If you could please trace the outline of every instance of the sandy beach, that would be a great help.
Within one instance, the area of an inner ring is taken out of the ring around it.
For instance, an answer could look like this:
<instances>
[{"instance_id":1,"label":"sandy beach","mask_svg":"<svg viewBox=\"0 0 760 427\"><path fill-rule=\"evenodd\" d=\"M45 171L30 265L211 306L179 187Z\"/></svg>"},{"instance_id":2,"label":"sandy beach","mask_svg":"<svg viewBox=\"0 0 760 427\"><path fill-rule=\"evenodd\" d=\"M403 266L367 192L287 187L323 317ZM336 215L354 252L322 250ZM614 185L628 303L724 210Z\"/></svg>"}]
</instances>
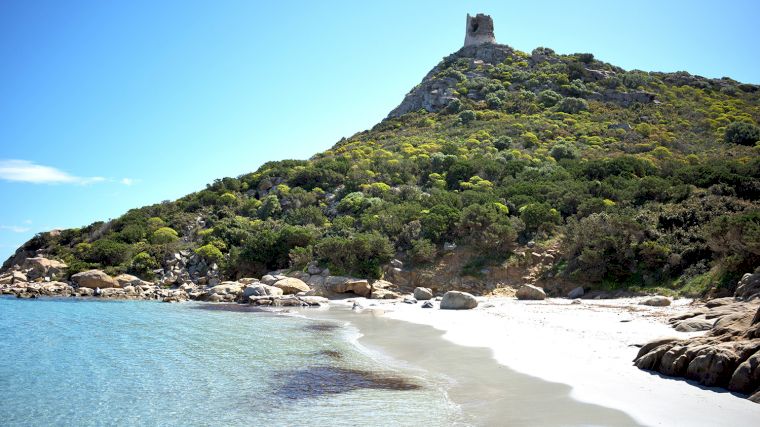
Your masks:
<instances>
[{"instance_id":1,"label":"sandy beach","mask_svg":"<svg viewBox=\"0 0 760 427\"><path fill-rule=\"evenodd\" d=\"M359 299L332 302L338 306L352 305L355 300L367 316L399 320L432 327L442 332L443 339L461 346L489 349L488 355L501 365L525 375L568 386L570 398L577 401L617 410L606 420L595 419L585 425L632 425L628 417L637 424L657 426L734 426L755 425L760 418L760 405L724 391L696 386L684 380L666 378L637 369L631 364L640 344L664 336L689 337L700 333L678 333L665 322L668 318L689 308L690 300L677 300L669 307L640 306L636 298L608 300L584 300L579 305L565 299L549 299L542 301L519 301L513 298L479 298L478 309L457 311L437 309L423 309L419 305ZM468 365L467 355L463 352L460 365ZM397 350L395 355L404 360L404 355ZM568 417L567 424L578 425ZM395 347L402 344L384 343ZM492 393L499 395L498 387Z\"/></svg>"}]
</instances>

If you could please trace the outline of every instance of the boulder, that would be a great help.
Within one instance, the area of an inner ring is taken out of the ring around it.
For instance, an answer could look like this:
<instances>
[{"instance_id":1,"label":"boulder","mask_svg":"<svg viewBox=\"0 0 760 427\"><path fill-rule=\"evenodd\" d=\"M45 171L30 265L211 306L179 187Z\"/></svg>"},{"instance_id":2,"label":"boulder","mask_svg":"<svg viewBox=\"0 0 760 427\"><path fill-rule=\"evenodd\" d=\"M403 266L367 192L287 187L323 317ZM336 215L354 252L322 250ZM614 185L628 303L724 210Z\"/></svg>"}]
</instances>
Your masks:
<instances>
[{"instance_id":1,"label":"boulder","mask_svg":"<svg viewBox=\"0 0 760 427\"><path fill-rule=\"evenodd\" d=\"M328 289L330 291L334 293L346 293L350 292L362 297L371 297L372 289L367 280L357 279L339 276L329 276L325 278L325 285Z\"/></svg>"},{"instance_id":2,"label":"boulder","mask_svg":"<svg viewBox=\"0 0 760 427\"><path fill-rule=\"evenodd\" d=\"M281 279L274 282L273 286L281 289L285 295L294 294L301 292L307 292L311 289L306 283L299 279L295 278L286 277ZM264 280L262 277L262 283Z\"/></svg>"},{"instance_id":3,"label":"boulder","mask_svg":"<svg viewBox=\"0 0 760 427\"><path fill-rule=\"evenodd\" d=\"M676 322L674 325L675 330L682 332L696 332L709 330L713 327L714 321L707 320L703 317L696 317L692 318L686 319Z\"/></svg>"},{"instance_id":4,"label":"boulder","mask_svg":"<svg viewBox=\"0 0 760 427\"><path fill-rule=\"evenodd\" d=\"M425 301L422 305L421 307L424 308L434 308L434 304L430 301Z\"/></svg>"},{"instance_id":5,"label":"boulder","mask_svg":"<svg viewBox=\"0 0 760 427\"><path fill-rule=\"evenodd\" d=\"M727 386L738 363L739 356L728 347L718 346L704 348L697 352L695 357L690 361L686 373L686 377L709 387L717 386L722 387Z\"/></svg>"},{"instance_id":6,"label":"boulder","mask_svg":"<svg viewBox=\"0 0 760 427\"><path fill-rule=\"evenodd\" d=\"M747 394L753 393L760 383L760 349L739 365L732 375L727 388L731 391Z\"/></svg>"},{"instance_id":7,"label":"boulder","mask_svg":"<svg viewBox=\"0 0 760 427\"><path fill-rule=\"evenodd\" d=\"M243 298L247 299L252 296L283 296L283 290L278 287L266 285L261 283L256 284L248 285L243 289L242 294Z\"/></svg>"},{"instance_id":8,"label":"boulder","mask_svg":"<svg viewBox=\"0 0 760 427\"><path fill-rule=\"evenodd\" d=\"M517 299L522 300L543 300L547 297L543 289L536 286L524 284L517 290L516 295Z\"/></svg>"},{"instance_id":9,"label":"boulder","mask_svg":"<svg viewBox=\"0 0 760 427\"><path fill-rule=\"evenodd\" d=\"M441 301L440 306L441 309L451 309L455 310L462 309L472 309L477 307L478 303L474 296L466 292L454 291L450 291L445 293Z\"/></svg>"},{"instance_id":10,"label":"boulder","mask_svg":"<svg viewBox=\"0 0 760 427\"><path fill-rule=\"evenodd\" d=\"M233 281L225 281L218 285L212 287L207 290L207 294L210 295L214 294L225 295L225 294L230 295L236 296L242 292L242 286L239 282Z\"/></svg>"},{"instance_id":11,"label":"boulder","mask_svg":"<svg viewBox=\"0 0 760 427\"><path fill-rule=\"evenodd\" d=\"M119 288L121 285L113 278L101 270L91 270L82 272L72 275L71 278L72 282L78 286L76 287L81 287L94 289L99 288Z\"/></svg>"},{"instance_id":12,"label":"boulder","mask_svg":"<svg viewBox=\"0 0 760 427\"><path fill-rule=\"evenodd\" d=\"M270 285L274 285L277 281L282 279L286 277L285 276L275 275L268 274L263 276L262 277L260 281L265 284Z\"/></svg>"},{"instance_id":13,"label":"boulder","mask_svg":"<svg viewBox=\"0 0 760 427\"><path fill-rule=\"evenodd\" d=\"M372 293L370 297L372 299L396 299L402 297L399 293L386 289L373 289Z\"/></svg>"},{"instance_id":14,"label":"boulder","mask_svg":"<svg viewBox=\"0 0 760 427\"><path fill-rule=\"evenodd\" d=\"M415 299L420 300L429 300L433 298L433 294L431 289L423 287L416 287L413 292L414 296Z\"/></svg>"},{"instance_id":15,"label":"boulder","mask_svg":"<svg viewBox=\"0 0 760 427\"><path fill-rule=\"evenodd\" d=\"M669 298L662 296L655 296L643 300L638 304L642 305L662 307L671 305L671 301Z\"/></svg>"},{"instance_id":16,"label":"boulder","mask_svg":"<svg viewBox=\"0 0 760 427\"><path fill-rule=\"evenodd\" d=\"M125 287L129 285L136 286L148 286L153 284L143 280L133 275L127 274L121 274L113 278L121 285L119 286Z\"/></svg>"},{"instance_id":17,"label":"boulder","mask_svg":"<svg viewBox=\"0 0 760 427\"><path fill-rule=\"evenodd\" d=\"M388 281L384 280L376 280L371 284L372 292L370 298L373 299L394 299L402 297L398 292L398 287L394 284Z\"/></svg>"},{"instance_id":18,"label":"boulder","mask_svg":"<svg viewBox=\"0 0 760 427\"><path fill-rule=\"evenodd\" d=\"M747 272L741 279L738 283L735 293L736 297L744 299L750 299L754 297L760 297L760 273L751 274Z\"/></svg>"},{"instance_id":19,"label":"boulder","mask_svg":"<svg viewBox=\"0 0 760 427\"><path fill-rule=\"evenodd\" d=\"M417 304L418 301L414 298L407 297L403 299L403 303L410 304Z\"/></svg>"},{"instance_id":20,"label":"boulder","mask_svg":"<svg viewBox=\"0 0 760 427\"><path fill-rule=\"evenodd\" d=\"M567 294L567 298L572 299L574 299L579 298L583 296L585 292L583 288L584 287L576 287Z\"/></svg>"},{"instance_id":21,"label":"boulder","mask_svg":"<svg viewBox=\"0 0 760 427\"><path fill-rule=\"evenodd\" d=\"M241 278L237 280L237 281L243 285L248 285L257 283L261 282L258 279L254 278Z\"/></svg>"},{"instance_id":22,"label":"boulder","mask_svg":"<svg viewBox=\"0 0 760 427\"><path fill-rule=\"evenodd\" d=\"M27 275L30 281L34 279L48 277L52 279L62 276L68 266L63 262L42 257L33 257L25 259L21 269L27 270Z\"/></svg>"}]
</instances>

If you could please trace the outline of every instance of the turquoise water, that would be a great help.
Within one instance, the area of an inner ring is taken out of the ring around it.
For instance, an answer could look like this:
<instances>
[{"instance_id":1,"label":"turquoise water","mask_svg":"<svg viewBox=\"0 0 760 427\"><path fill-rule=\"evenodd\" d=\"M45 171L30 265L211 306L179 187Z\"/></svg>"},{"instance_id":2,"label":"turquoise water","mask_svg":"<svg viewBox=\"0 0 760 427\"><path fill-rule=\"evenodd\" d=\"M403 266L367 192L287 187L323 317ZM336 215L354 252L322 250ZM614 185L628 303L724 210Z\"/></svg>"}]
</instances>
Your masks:
<instances>
[{"instance_id":1,"label":"turquoise water","mask_svg":"<svg viewBox=\"0 0 760 427\"><path fill-rule=\"evenodd\" d=\"M107 425L151 425L174 426L203 425L418 425L422 419L426 426L451 425L458 417L458 409L447 400L443 380L430 377L412 367L391 364L354 343L356 331L344 325L299 317L257 312L241 312L203 309L200 304L167 304L141 301L23 300L2 297L0 301L0 422L3 426L50 425L96 426Z\"/></svg>"}]
</instances>

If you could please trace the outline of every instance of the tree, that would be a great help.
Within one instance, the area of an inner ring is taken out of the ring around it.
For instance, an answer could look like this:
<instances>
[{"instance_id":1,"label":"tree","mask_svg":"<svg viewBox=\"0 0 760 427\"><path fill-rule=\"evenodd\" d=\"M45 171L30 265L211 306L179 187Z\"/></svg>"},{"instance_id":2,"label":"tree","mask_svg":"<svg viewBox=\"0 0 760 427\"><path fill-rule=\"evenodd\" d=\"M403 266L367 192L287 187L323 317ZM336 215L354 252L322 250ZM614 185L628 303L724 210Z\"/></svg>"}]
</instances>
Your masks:
<instances>
[{"instance_id":1,"label":"tree","mask_svg":"<svg viewBox=\"0 0 760 427\"><path fill-rule=\"evenodd\" d=\"M196 249L195 252L209 264L214 263L218 264L222 261L224 257L221 251L215 245L211 244L206 244Z\"/></svg>"}]
</instances>

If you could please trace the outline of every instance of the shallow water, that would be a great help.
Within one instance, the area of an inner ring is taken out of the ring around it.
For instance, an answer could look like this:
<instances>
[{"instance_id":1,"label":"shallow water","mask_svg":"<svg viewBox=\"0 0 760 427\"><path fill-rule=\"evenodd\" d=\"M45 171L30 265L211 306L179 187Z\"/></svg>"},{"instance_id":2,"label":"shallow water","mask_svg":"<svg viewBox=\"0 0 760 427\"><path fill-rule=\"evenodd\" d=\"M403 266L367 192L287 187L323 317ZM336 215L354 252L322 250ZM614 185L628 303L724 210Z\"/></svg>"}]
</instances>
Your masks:
<instances>
[{"instance_id":1,"label":"shallow water","mask_svg":"<svg viewBox=\"0 0 760 427\"><path fill-rule=\"evenodd\" d=\"M194 304L167 304L139 301L102 301L67 299L22 300L0 297L0 424L5 426L36 425L185 425L418 425L423 419L426 426L462 424L462 413L446 398L447 379L376 355L355 344L356 330L340 319L313 320L297 316L275 315L271 313Z\"/></svg>"}]
</instances>

